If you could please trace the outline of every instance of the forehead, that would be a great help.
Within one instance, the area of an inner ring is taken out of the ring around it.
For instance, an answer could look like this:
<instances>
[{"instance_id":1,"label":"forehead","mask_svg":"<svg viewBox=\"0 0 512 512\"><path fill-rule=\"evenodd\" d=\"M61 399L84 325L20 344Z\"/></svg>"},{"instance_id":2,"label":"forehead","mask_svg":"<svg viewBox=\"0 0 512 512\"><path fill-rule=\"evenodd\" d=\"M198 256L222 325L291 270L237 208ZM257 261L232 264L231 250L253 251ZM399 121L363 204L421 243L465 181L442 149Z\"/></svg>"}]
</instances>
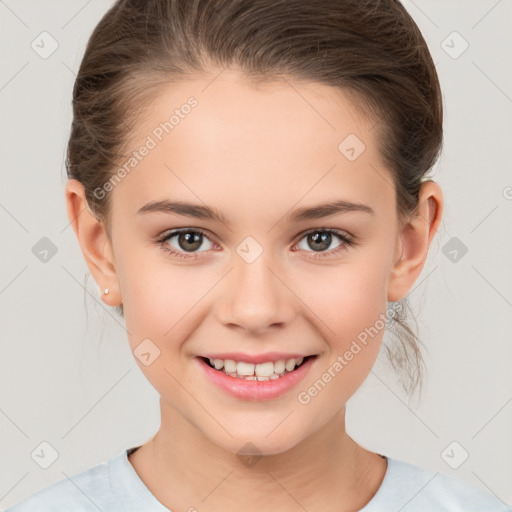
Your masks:
<instances>
[{"instance_id":1,"label":"forehead","mask_svg":"<svg viewBox=\"0 0 512 512\"><path fill-rule=\"evenodd\" d=\"M115 189L114 194L134 212L148 201L167 198L202 201L224 212L231 205L239 212L281 207L290 208L299 202L315 202L333 199L344 199L372 204L374 210L394 208L394 191L390 174L385 168L376 144L376 130L372 130L373 123L360 115L355 104L341 90L318 83L293 80L287 78L255 84L237 72L224 72L165 86L148 106L134 136L131 148L135 151L144 146L151 147Z\"/></svg>"}]
</instances>

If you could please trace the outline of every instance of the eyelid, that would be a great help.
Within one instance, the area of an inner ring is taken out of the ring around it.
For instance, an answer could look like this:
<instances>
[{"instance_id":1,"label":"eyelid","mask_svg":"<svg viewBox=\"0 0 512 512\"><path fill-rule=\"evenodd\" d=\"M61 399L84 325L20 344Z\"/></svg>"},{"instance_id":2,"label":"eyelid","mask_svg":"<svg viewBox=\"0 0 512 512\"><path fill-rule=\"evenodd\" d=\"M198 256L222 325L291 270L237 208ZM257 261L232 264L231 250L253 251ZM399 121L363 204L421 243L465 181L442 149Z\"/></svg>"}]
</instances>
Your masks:
<instances>
[{"instance_id":1,"label":"eyelid","mask_svg":"<svg viewBox=\"0 0 512 512\"><path fill-rule=\"evenodd\" d=\"M163 241L182 232L197 232L203 235L211 241L214 242L215 238L209 231L203 228L193 227L186 227L184 228L177 228L166 230L163 234L158 236L156 239L159 243ZM335 228L321 227L317 228L312 228L304 230L295 237L295 244L305 236L311 233L318 232L330 232L339 236L343 237L343 236L350 240L354 240L354 236L347 232L347 231Z\"/></svg>"},{"instance_id":2,"label":"eyelid","mask_svg":"<svg viewBox=\"0 0 512 512\"><path fill-rule=\"evenodd\" d=\"M203 228L191 227L187 227L183 228L176 228L165 231L162 235L157 238L157 242L162 242L167 241L172 238L182 233L186 233L191 232L200 234L207 238L210 242L218 245L218 242L216 242L216 237L207 230Z\"/></svg>"},{"instance_id":3,"label":"eyelid","mask_svg":"<svg viewBox=\"0 0 512 512\"><path fill-rule=\"evenodd\" d=\"M310 234L319 232L324 233L329 233L339 238L340 242L341 242L339 246L326 252L304 251L313 255L312 258L315 259L328 258L338 254L338 252L342 251L357 245L356 237L343 230L335 228L320 227L307 230L298 235L294 247L306 236Z\"/></svg>"},{"instance_id":4,"label":"eyelid","mask_svg":"<svg viewBox=\"0 0 512 512\"><path fill-rule=\"evenodd\" d=\"M311 233L320 232L328 232L336 235L342 237L344 237L352 241L355 237L345 230L340 229L336 228L322 227L316 227L305 230L298 235L297 234L296 240L299 241L305 236Z\"/></svg>"},{"instance_id":5,"label":"eyelid","mask_svg":"<svg viewBox=\"0 0 512 512\"><path fill-rule=\"evenodd\" d=\"M311 233L321 232L333 234L338 237L341 243L338 247L325 252L305 251L314 255L308 257L314 259L328 258L338 254L339 251L347 250L350 247L357 245L355 237L351 234L342 229L322 227L318 227L305 230L295 237L294 247L306 236ZM165 231L162 235L158 237L157 242L164 251L178 257L192 261L207 256L201 256L202 253L207 253L209 250L189 253L171 248L171 249L163 247L168 241L183 232L192 232L201 234L214 245L219 245L209 231L205 229L196 227L186 227L182 228L176 228ZM299 252L299 249L292 249L296 252Z\"/></svg>"}]
</instances>

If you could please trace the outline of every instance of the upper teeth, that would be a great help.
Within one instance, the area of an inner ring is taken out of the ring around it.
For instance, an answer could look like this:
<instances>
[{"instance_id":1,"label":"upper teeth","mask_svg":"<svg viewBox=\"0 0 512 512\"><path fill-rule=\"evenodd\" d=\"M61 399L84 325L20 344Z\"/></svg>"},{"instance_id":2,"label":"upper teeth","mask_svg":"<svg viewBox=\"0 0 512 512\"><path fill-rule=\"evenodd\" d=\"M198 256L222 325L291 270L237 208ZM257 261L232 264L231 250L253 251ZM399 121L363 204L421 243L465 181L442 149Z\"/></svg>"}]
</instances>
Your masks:
<instances>
[{"instance_id":1,"label":"upper teeth","mask_svg":"<svg viewBox=\"0 0 512 512\"><path fill-rule=\"evenodd\" d=\"M230 373L236 373L242 376L251 376L255 374L258 377L269 377L275 374L281 374L286 370L290 372L298 365L300 365L305 358L301 357L299 358L293 358L286 360L271 361L257 364L249 363L240 361L216 359L209 359L211 365L215 367L218 370L224 369L225 372Z\"/></svg>"}]
</instances>

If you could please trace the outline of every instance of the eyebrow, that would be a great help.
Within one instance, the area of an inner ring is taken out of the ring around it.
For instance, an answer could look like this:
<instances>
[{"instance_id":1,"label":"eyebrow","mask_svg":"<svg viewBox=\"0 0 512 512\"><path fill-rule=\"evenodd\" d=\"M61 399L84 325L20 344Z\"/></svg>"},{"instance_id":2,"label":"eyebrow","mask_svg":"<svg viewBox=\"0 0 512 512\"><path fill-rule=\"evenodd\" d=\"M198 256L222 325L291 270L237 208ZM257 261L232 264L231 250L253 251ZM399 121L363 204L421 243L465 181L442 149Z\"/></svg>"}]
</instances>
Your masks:
<instances>
[{"instance_id":1,"label":"eyebrow","mask_svg":"<svg viewBox=\"0 0 512 512\"><path fill-rule=\"evenodd\" d=\"M179 201L159 200L161 201L152 201L140 208L136 213L139 214L153 212L174 213L179 215L202 219L218 221L227 224L227 221L222 214L219 213L213 208L206 206L197 205L190 203Z\"/></svg>"},{"instance_id":2,"label":"eyebrow","mask_svg":"<svg viewBox=\"0 0 512 512\"><path fill-rule=\"evenodd\" d=\"M374 215L375 213L373 209L369 206L361 203L354 203L340 200L330 202L312 206L298 208L285 216L289 221L302 221L314 219L319 219L333 215L338 214L352 212L365 212Z\"/></svg>"},{"instance_id":3,"label":"eyebrow","mask_svg":"<svg viewBox=\"0 0 512 512\"><path fill-rule=\"evenodd\" d=\"M172 213L184 216L200 219L217 221L229 225L228 221L223 215L213 208L180 201L158 200L160 201L151 201L137 210L137 214L153 212ZM363 212L375 215L374 211L370 206L360 203L354 203L342 200L338 200L311 206L298 208L285 215L285 219L291 222L297 222L315 219L319 219L333 215L351 212Z\"/></svg>"}]
</instances>

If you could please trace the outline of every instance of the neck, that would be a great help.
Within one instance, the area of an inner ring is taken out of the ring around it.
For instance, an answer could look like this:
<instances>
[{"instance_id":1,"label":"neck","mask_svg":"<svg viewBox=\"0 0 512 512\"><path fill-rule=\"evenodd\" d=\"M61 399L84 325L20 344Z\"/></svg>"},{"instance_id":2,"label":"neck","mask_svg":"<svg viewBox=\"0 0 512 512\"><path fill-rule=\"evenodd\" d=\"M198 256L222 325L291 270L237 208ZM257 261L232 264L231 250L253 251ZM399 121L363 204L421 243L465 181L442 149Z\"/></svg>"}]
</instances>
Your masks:
<instances>
[{"instance_id":1,"label":"neck","mask_svg":"<svg viewBox=\"0 0 512 512\"><path fill-rule=\"evenodd\" d=\"M298 506L312 512L318 510L327 511L358 510L364 506L378 490L386 470L385 460L361 447L345 431L345 407L330 421L313 434L286 452L252 458L242 457L213 443L171 407L161 400L161 427L155 436L132 454L129 459L142 480L156 498L170 510L200 510L206 512L241 510L247 512L260 511L262 502L269 509L296 511Z\"/></svg>"}]
</instances>

